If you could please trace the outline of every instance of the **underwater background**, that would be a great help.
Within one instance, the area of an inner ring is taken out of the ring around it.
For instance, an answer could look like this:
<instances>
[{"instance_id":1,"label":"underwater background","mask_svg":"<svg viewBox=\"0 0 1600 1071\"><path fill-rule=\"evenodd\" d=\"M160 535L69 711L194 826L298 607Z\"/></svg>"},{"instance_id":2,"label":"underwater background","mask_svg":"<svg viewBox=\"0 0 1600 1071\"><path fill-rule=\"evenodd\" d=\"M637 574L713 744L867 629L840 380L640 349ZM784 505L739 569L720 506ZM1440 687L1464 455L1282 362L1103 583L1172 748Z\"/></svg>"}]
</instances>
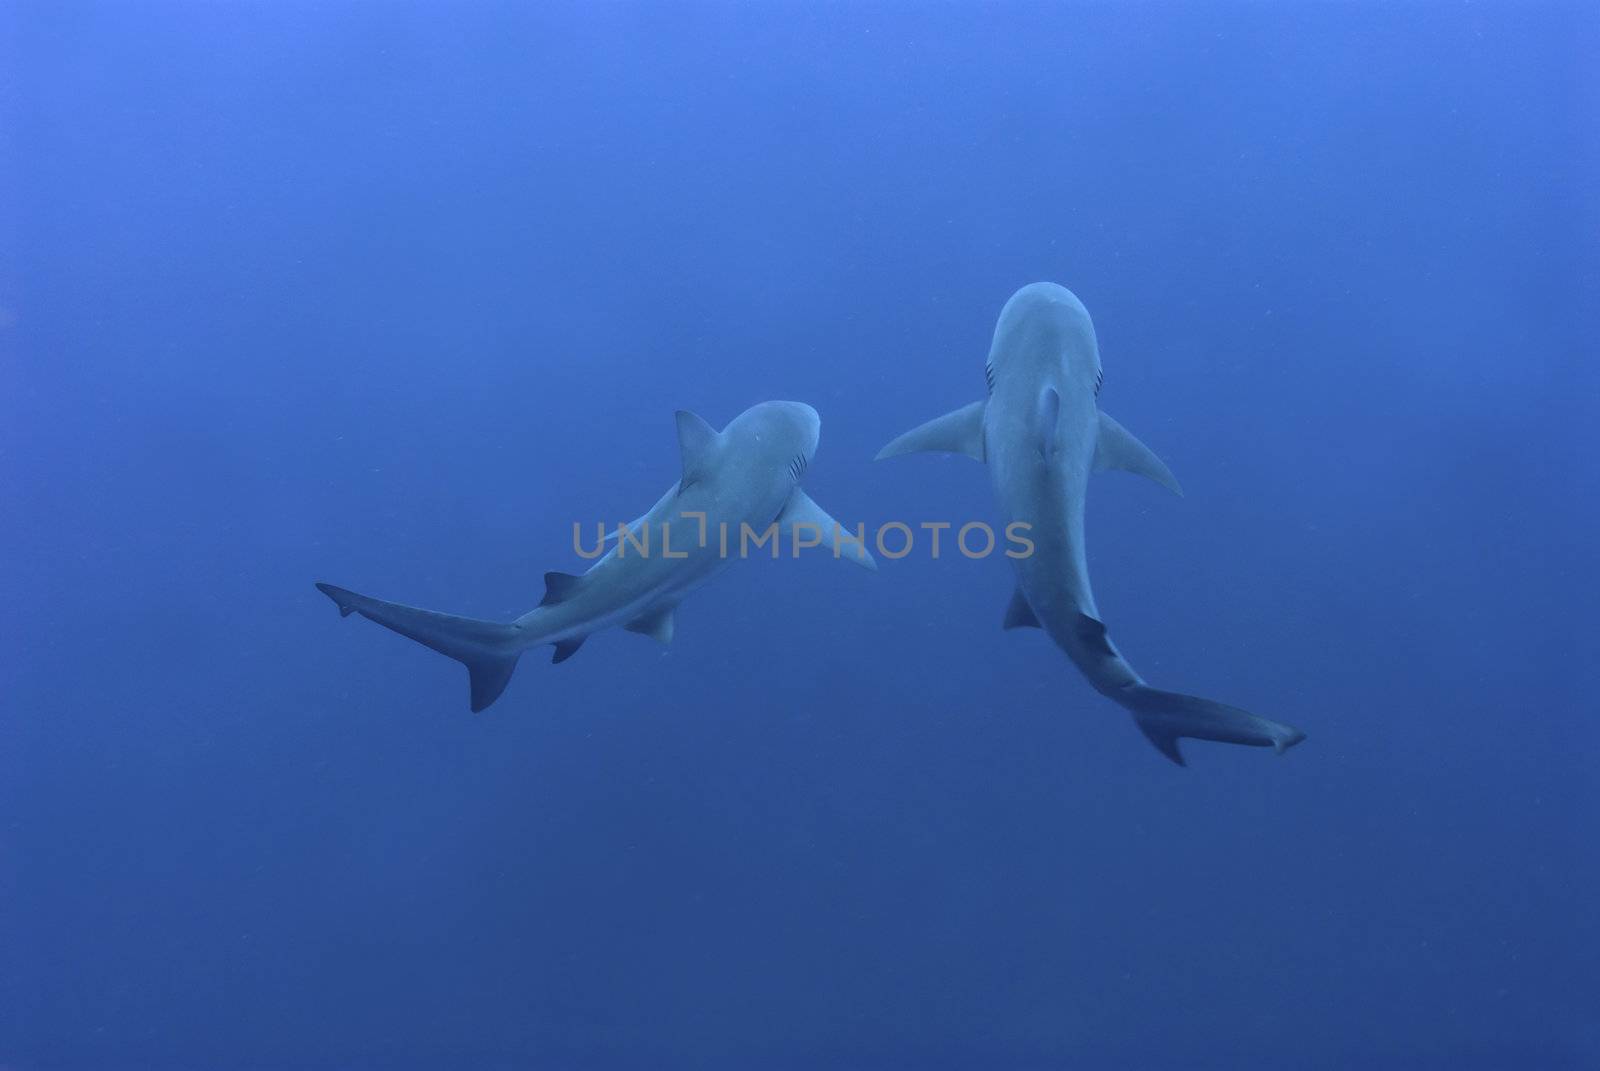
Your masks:
<instances>
[{"instance_id":1,"label":"underwater background","mask_svg":"<svg viewBox=\"0 0 1600 1071\"><path fill-rule=\"evenodd\" d=\"M11 3L0 9L0 1067L6 1068L1576 1068L1600 1066L1596 600L1600 290L1600 16L1591 4L794 5L331 4ZM579 571L570 525L635 517L677 477L675 408L721 424L768 397L809 401L824 420L807 490L844 522L998 520L983 468L958 456L869 461L890 437L979 396L994 317L1016 287L1045 278L1073 288L1095 317L1106 375L1102 404L1173 466L1186 498L1123 474L1096 476L1089 500L1089 567L1110 633L1151 683L1231 702L1309 733L1290 754L1188 742L1189 770L1174 768L1035 631L1001 632L1010 564L920 551L869 574L814 557L742 563L681 607L673 646L608 631L561 667L532 651L494 709L471 716L462 667L358 619L341 621L313 580L449 612L506 620L538 602L544 570Z\"/></svg>"}]
</instances>

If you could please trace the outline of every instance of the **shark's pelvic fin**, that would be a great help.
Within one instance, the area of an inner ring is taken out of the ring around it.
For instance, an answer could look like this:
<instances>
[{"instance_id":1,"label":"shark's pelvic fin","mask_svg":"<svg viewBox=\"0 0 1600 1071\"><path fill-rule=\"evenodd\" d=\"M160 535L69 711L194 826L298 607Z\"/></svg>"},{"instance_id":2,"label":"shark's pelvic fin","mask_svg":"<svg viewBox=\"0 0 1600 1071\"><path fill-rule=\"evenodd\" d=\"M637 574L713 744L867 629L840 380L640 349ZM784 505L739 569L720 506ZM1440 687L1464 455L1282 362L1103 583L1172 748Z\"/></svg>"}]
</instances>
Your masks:
<instances>
[{"instance_id":1,"label":"shark's pelvic fin","mask_svg":"<svg viewBox=\"0 0 1600 1071\"><path fill-rule=\"evenodd\" d=\"M1026 627L1038 628L1042 627L1034 612L1019 587L1015 589L1004 618L1003 628L1007 630Z\"/></svg>"},{"instance_id":2,"label":"shark's pelvic fin","mask_svg":"<svg viewBox=\"0 0 1600 1071\"><path fill-rule=\"evenodd\" d=\"M927 422L893 440L878 453L875 461L917 452L945 452L963 454L979 461L985 461L983 427L986 402L981 400Z\"/></svg>"},{"instance_id":3,"label":"shark's pelvic fin","mask_svg":"<svg viewBox=\"0 0 1600 1071\"><path fill-rule=\"evenodd\" d=\"M680 487L686 487L697 481L709 468L713 460L721 435L699 415L687 410L679 410L675 413L680 444L682 467L682 478Z\"/></svg>"},{"instance_id":4,"label":"shark's pelvic fin","mask_svg":"<svg viewBox=\"0 0 1600 1071\"><path fill-rule=\"evenodd\" d=\"M814 534L820 541L820 547L843 559L852 561L875 572L877 568L875 560L865 546L864 532L849 528L839 523L797 486L777 520L785 538L794 539L797 529L811 528L815 531L805 533L808 537Z\"/></svg>"},{"instance_id":5,"label":"shark's pelvic fin","mask_svg":"<svg viewBox=\"0 0 1600 1071\"><path fill-rule=\"evenodd\" d=\"M1099 414L1099 426L1094 465L1096 471L1119 469L1144 476L1162 485L1181 497L1183 493L1178 482L1164 462L1139 440L1102 410Z\"/></svg>"},{"instance_id":6,"label":"shark's pelvic fin","mask_svg":"<svg viewBox=\"0 0 1600 1071\"><path fill-rule=\"evenodd\" d=\"M317 583L317 587L337 605L343 617L356 613L463 663L469 671L472 711L478 712L486 708L502 694L512 675L521 649L519 629L511 625L443 614L367 597L329 584Z\"/></svg>"},{"instance_id":7,"label":"shark's pelvic fin","mask_svg":"<svg viewBox=\"0 0 1600 1071\"><path fill-rule=\"evenodd\" d=\"M562 641L555 644L555 648L551 660L552 664L558 664L565 661L577 652L587 638L585 635L571 639Z\"/></svg>"},{"instance_id":8,"label":"shark's pelvic fin","mask_svg":"<svg viewBox=\"0 0 1600 1071\"><path fill-rule=\"evenodd\" d=\"M627 623L623 627L628 631L647 635L663 644L670 644L674 634L674 605L668 605L651 611L646 614Z\"/></svg>"}]
</instances>

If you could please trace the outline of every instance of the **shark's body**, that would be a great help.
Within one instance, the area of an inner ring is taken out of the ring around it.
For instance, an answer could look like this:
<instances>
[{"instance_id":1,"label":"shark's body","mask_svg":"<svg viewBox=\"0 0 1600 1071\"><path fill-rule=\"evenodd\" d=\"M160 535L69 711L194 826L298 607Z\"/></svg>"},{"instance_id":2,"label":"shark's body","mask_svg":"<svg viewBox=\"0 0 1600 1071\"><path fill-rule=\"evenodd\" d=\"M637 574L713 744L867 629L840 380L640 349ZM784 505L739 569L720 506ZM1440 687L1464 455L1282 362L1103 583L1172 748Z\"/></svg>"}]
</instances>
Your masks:
<instances>
[{"instance_id":1,"label":"shark's body","mask_svg":"<svg viewBox=\"0 0 1600 1071\"><path fill-rule=\"evenodd\" d=\"M464 663L470 672L472 710L482 711L504 691L520 654L532 646L553 645L555 663L570 657L592 632L615 626L647 634L664 643L671 641L675 606L742 555L745 528L760 535L775 523L792 535L796 526L817 531L831 548L838 526L798 485L818 445L820 420L811 406L792 402L769 402L750 408L719 433L692 412L677 413L683 476L648 512L626 527L630 530L584 574L546 573L546 595L540 605L509 624L457 617L379 600L320 582L317 587L335 601L343 615L357 613ZM844 541L836 553L873 569L876 565L860 543Z\"/></svg>"},{"instance_id":2,"label":"shark's body","mask_svg":"<svg viewBox=\"0 0 1600 1071\"><path fill-rule=\"evenodd\" d=\"M1088 574L1084 533L1085 499L1090 472L1115 467L1142 474L1181 494L1167 466L1097 406L1102 374L1096 336L1087 310L1071 292L1055 284L1037 283L1016 292L1000 315L986 367L990 396L902 435L880 451L879 459L924 450L964 453L985 463L1006 523L1026 525L1033 552L1013 559L1018 584L1004 621L1005 628L1042 627L1098 691L1129 710L1152 743L1176 763L1185 763L1176 740L1187 737L1285 749L1304 738L1297 730L1212 701L1149 688L1109 640L1094 599Z\"/></svg>"}]
</instances>

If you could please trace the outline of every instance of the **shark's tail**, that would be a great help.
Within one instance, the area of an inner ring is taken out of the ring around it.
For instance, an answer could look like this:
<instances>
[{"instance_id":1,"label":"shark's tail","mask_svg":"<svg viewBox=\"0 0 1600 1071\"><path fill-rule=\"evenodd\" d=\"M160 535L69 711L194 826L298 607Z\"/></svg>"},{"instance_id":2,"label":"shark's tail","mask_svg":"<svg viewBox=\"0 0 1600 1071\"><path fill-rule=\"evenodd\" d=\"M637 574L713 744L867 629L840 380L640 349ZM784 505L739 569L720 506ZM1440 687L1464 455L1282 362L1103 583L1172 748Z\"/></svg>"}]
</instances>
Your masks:
<instances>
[{"instance_id":1,"label":"shark's tail","mask_svg":"<svg viewBox=\"0 0 1600 1071\"><path fill-rule=\"evenodd\" d=\"M470 673L471 710L478 712L488 707L502 694L512 675L520 653L525 647L516 626L443 614L371 598L326 583L317 583L317 588L332 599L343 616L356 613L463 663Z\"/></svg>"},{"instance_id":2,"label":"shark's tail","mask_svg":"<svg viewBox=\"0 0 1600 1071\"><path fill-rule=\"evenodd\" d=\"M1257 716L1241 709L1198 697L1158 690L1141 684L1133 684L1121 689L1116 697L1133 715L1140 729L1161 752L1180 766L1186 765L1177 742L1182 737L1255 746L1272 746L1279 754L1306 738L1298 729Z\"/></svg>"}]
</instances>

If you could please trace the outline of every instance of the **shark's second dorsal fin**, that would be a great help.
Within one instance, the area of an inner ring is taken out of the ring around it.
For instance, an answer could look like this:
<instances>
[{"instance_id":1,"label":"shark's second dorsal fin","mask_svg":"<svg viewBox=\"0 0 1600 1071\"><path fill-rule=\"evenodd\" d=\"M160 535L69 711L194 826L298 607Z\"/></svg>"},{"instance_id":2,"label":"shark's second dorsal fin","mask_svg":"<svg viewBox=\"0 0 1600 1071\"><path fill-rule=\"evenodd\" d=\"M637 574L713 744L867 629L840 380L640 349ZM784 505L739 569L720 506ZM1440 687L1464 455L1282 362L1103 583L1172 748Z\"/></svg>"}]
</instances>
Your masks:
<instances>
[{"instance_id":1,"label":"shark's second dorsal fin","mask_svg":"<svg viewBox=\"0 0 1600 1071\"><path fill-rule=\"evenodd\" d=\"M983 425L986 401L980 400L927 422L896 438L878 452L875 461L916 452L945 452L963 454L979 461L985 461Z\"/></svg>"},{"instance_id":2,"label":"shark's second dorsal fin","mask_svg":"<svg viewBox=\"0 0 1600 1071\"><path fill-rule=\"evenodd\" d=\"M1025 627L1038 628L1042 627L1036 615L1027 601L1019 587L1015 589L1010 603L1007 609L1003 623L1003 628L1007 630Z\"/></svg>"},{"instance_id":3,"label":"shark's second dorsal fin","mask_svg":"<svg viewBox=\"0 0 1600 1071\"><path fill-rule=\"evenodd\" d=\"M1096 618L1080 613L1076 619L1076 628L1077 638L1088 648L1102 657L1115 658L1119 657L1109 640L1105 624Z\"/></svg>"},{"instance_id":4,"label":"shark's second dorsal fin","mask_svg":"<svg viewBox=\"0 0 1600 1071\"><path fill-rule=\"evenodd\" d=\"M552 571L545 574L546 592L539 605L546 606L562 602L573 595L583 578L575 575L557 571Z\"/></svg>"},{"instance_id":5,"label":"shark's second dorsal fin","mask_svg":"<svg viewBox=\"0 0 1600 1071\"><path fill-rule=\"evenodd\" d=\"M688 410L677 410L676 415L682 466L681 487L686 487L695 482L707 470L716 450L721 435L698 415Z\"/></svg>"},{"instance_id":6,"label":"shark's second dorsal fin","mask_svg":"<svg viewBox=\"0 0 1600 1071\"><path fill-rule=\"evenodd\" d=\"M1168 467L1144 444L1102 410L1099 414L1099 425L1094 462L1095 471L1118 469L1142 475L1165 487L1181 497L1183 493L1180 486Z\"/></svg>"},{"instance_id":7,"label":"shark's second dorsal fin","mask_svg":"<svg viewBox=\"0 0 1600 1071\"><path fill-rule=\"evenodd\" d=\"M674 620L673 613L676 606L668 605L648 612L644 615L624 625L625 630L650 636L663 644L670 644L674 633Z\"/></svg>"}]
</instances>

